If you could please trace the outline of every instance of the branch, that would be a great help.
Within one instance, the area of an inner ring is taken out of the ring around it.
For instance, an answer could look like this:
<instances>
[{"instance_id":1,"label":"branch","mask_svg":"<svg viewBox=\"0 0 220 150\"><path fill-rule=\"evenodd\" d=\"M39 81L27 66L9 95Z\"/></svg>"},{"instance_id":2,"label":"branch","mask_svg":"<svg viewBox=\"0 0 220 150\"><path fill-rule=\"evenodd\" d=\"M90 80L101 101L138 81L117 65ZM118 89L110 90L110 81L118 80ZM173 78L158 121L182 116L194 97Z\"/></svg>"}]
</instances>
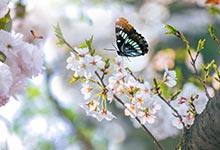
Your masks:
<instances>
[{"instance_id":1,"label":"branch","mask_svg":"<svg viewBox=\"0 0 220 150\"><path fill-rule=\"evenodd\" d=\"M174 111L175 115L175 117L178 117L179 118L181 123L183 126L184 130L186 130L187 129L185 123L183 122L183 118L182 117L174 107L170 104L168 100L166 100L166 98L162 96L162 94L160 90L160 87L159 87L157 82L156 79L154 79L155 91L160 98Z\"/></svg>"},{"instance_id":2,"label":"branch","mask_svg":"<svg viewBox=\"0 0 220 150\"><path fill-rule=\"evenodd\" d=\"M197 68L196 67L196 61L198 56L200 52L201 51L197 51L196 57L194 59L191 52L190 46L188 41L182 32L179 32L180 37L179 35L179 37L185 45L187 51L190 57L192 66L195 72L194 76L198 81L199 79L199 81L202 85L205 91L206 95L209 100L211 100L211 96L209 95L207 86L205 82L200 76Z\"/></svg>"},{"instance_id":3,"label":"branch","mask_svg":"<svg viewBox=\"0 0 220 150\"><path fill-rule=\"evenodd\" d=\"M195 72L194 76L202 85L205 91L206 95L209 100L211 99L211 97L208 92L206 83L205 82L200 76L195 64L198 56L200 52L200 51L201 50L197 51L196 57L194 58L193 58L190 47L189 42L184 35L184 34L173 27L169 25L165 25L165 27L167 30L166 34L174 35L175 36L181 39L181 40L185 46L185 48L187 51L190 57L192 66Z\"/></svg>"},{"instance_id":4,"label":"branch","mask_svg":"<svg viewBox=\"0 0 220 150\"><path fill-rule=\"evenodd\" d=\"M162 146L152 134L147 128L144 124L142 124L139 118L133 114L131 110L127 107L126 107L124 103L120 98L115 95L113 95L113 96L117 102L119 102L125 109L129 110L130 113L134 116L135 116L135 120L139 123L144 130L144 131L148 133L153 140L153 141L157 146L159 150L164 150ZM98 73L96 70L95 73L101 83L104 89L106 86L103 80L104 79L103 75L102 78Z\"/></svg>"},{"instance_id":5,"label":"branch","mask_svg":"<svg viewBox=\"0 0 220 150\"><path fill-rule=\"evenodd\" d=\"M160 87L158 85L156 81L156 79L154 79L155 86L155 90L157 94L168 106L169 107L174 111L175 115L175 117L178 117L179 118L181 123L183 126L184 130L185 130L187 129L184 122L183 123L183 119L182 117L174 107L170 104L168 100L165 99L162 95L161 90L160 92ZM143 81L136 77L133 73L128 67L127 69L128 71L133 78L137 81L141 83L143 83Z\"/></svg>"}]
</instances>

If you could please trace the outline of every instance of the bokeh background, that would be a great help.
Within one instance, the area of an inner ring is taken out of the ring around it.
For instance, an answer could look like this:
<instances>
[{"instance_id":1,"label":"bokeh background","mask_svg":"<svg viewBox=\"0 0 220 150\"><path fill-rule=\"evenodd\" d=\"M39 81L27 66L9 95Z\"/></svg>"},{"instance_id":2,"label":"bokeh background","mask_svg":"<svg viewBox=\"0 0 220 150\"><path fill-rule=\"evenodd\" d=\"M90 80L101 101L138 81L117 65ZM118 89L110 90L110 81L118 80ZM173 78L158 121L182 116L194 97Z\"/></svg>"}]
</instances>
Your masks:
<instances>
[{"instance_id":1,"label":"bokeh background","mask_svg":"<svg viewBox=\"0 0 220 150\"><path fill-rule=\"evenodd\" d=\"M116 19L122 16L128 19L131 24L145 37L149 44L149 54L143 59L131 61L131 66L139 65L138 72L150 80L163 70L163 66L164 60L168 65L168 67L177 71L178 83L178 87L186 91L189 91L196 88L197 83L191 76L191 69L185 52L182 48L183 46L179 40L165 35L164 24L170 24L176 27L185 33L192 46L196 48L197 43L200 38L206 38L206 44L205 49L199 59L198 68L203 62L205 63L213 59L219 61L219 50L208 34L208 25L212 23L217 30L216 33L220 38L220 17L219 12L214 10L212 5L205 4L205 0L61 0L46 0L42 1L36 0L12 0L9 5L11 10L12 22L12 29L16 32L24 34L25 40L29 42L37 45L43 49L45 54L45 58L44 73L29 81L28 87L24 93L13 98L4 106L0 108L0 149L5 150L9 149L14 150L32 149L37 150L76 150L85 149L110 150L152 150L156 148L149 136L139 128L135 122L124 115L123 110L113 102L111 110L118 118L110 122L105 121L99 122L93 118L87 116L79 106L83 101L83 97L80 92L80 84L76 83L72 85L68 83L71 73L66 68L66 59L69 55L68 48L57 46L53 26L59 23L66 39L72 46L76 46L93 35L94 37L94 46L101 55L111 57L115 57L115 52L104 51L104 48L113 48L112 43L115 44L115 33L114 24ZM156 124L149 127L155 136L161 140L162 145L168 150L174 149L178 142L181 131L171 125L169 121L170 111L164 111L161 115L165 118L160 125ZM33 40L30 30L34 30L36 34L44 36L40 39ZM210 82L210 90L218 90L220 86Z\"/></svg>"}]
</instances>

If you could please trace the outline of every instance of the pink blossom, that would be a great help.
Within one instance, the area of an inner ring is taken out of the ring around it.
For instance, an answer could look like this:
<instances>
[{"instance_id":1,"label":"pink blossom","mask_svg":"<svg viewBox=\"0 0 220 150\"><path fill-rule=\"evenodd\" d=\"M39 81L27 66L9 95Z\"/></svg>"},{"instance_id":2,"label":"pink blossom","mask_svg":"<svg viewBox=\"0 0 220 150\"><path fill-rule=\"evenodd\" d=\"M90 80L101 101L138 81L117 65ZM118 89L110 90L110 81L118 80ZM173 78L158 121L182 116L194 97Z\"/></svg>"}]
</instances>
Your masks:
<instances>
[{"instance_id":1,"label":"pink blossom","mask_svg":"<svg viewBox=\"0 0 220 150\"><path fill-rule=\"evenodd\" d=\"M5 73L5 76L9 76L7 78L10 78L10 80L8 79L8 82L11 81L10 84L6 84L10 87L4 87L4 90L10 89L9 90L6 94L1 95L1 97L10 97L11 95L15 95L24 90L27 80L27 79L37 75L41 72L43 64L43 54L42 50L37 47L33 45L23 41L22 36L21 34L14 34L6 31L0 30L0 51L6 55L6 59L5 64L9 67L11 76L9 73Z\"/></svg>"}]
</instances>

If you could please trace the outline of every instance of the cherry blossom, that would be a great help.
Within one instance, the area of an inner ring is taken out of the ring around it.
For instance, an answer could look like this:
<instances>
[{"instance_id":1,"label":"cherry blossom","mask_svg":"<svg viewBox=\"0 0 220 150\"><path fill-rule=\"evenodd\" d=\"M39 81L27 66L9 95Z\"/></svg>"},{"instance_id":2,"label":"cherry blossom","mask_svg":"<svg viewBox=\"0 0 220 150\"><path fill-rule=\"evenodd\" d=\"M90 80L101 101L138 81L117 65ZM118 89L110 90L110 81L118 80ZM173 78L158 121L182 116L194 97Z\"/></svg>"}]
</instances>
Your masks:
<instances>
[{"instance_id":1,"label":"cherry blossom","mask_svg":"<svg viewBox=\"0 0 220 150\"><path fill-rule=\"evenodd\" d=\"M155 113L157 113L153 110L149 109L146 108L145 110L141 111L138 112L138 117L139 115L142 124L149 123L149 124L153 124L154 123L156 118Z\"/></svg>"},{"instance_id":2,"label":"cherry blossom","mask_svg":"<svg viewBox=\"0 0 220 150\"><path fill-rule=\"evenodd\" d=\"M124 89L124 81L125 77L124 74L123 74L119 72L120 73L115 74L110 77L109 76L108 82L107 89L113 93L114 94L122 94Z\"/></svg>"},{"instance_id":3,"label":"cherry blossom","mask_svg":"<svg viewBox=\"0 0 220 150\"><path fill-rule=\"evenodd\" d=\"M105 65L105 63L102 58L98 55L94 55L89 54L89 50L85 48L81 49L82 48L75 48L75 49L78 53L76 54L72 52L71 52L69 57L67 58L66 63L67 61L66 69L69 69L73 71L75 75L75 76L84 77L87 79L91 79L95 75L95 71L98 71L104 69Z\"/></svg>"},{"instance_id":4,"label":"cherry blossom","mask_svg":"<svg viewBox=\"0 0 220 150\"><path fill-rule=\"evenodd\" d=\"M82 84L81 93L84 95L84 99L86 99L90 98L92 93L93 87L93 86L88 83L90 82L85 82L87 83Z\"/></svg>"},{"instance_id":5,"label":"cherry blossom","mask_svg":"<svg viewBox=\"0 0 220 150\"><path fill-rule=\"evenodd\" d=\"M168 87L174 87L175 86L177 82L176 81L176 72L173 70L168 70L167 66L166 68L165 66L165 70L164 74L163 79L165 83Z\"/></svg>"},{"instance_id":6,"label":"cherry blossom","mask_svg":"<svg viewBox=\"0 0 220 150\"><path fill-rule=\"evenodd\" d=\"M126 109L125 108L124 112L126 116L130 116L132 118L136 117L137 113L137 109L135 105L130 103L125 103Z\"/></svg>"},{"instance_id":7,"label":"cherry blossom","mask_svg":"<svg viewBox=\"0 0 220 150\"><path fill-rule=\"evenodd\" d=\"M112 113L112 112L105 110L107 109L102 109L102 110L98 112L98 116L97 114L96 117L98 121L103 121L101 120L106 119L107 121L111 121L111 120L116 118Z\"/></svg>"},{"instance_id":8,"label":"cherry blossom","mask_svg":"<svg viewBox=\"0 0 220 150\"><path fill-rule=\"evenodd\" d=\"M2 67L6 65L10 69L6 69L9 71L4 71L5 75L2 74L2 77L7 75L8 85L4 87L5 94L0 96L4 99L7 97L13 96L20 93L21 92L23 92L28 78L30 78L34 76L36 76L40 73L41 73L43 66L43 54L42 50L38 47L36 46L23 41L23 35L19 34L11 33L6 31L0 30L0 50L6 57L5 65L1 64Z\"/></svg>"}]
</instances>

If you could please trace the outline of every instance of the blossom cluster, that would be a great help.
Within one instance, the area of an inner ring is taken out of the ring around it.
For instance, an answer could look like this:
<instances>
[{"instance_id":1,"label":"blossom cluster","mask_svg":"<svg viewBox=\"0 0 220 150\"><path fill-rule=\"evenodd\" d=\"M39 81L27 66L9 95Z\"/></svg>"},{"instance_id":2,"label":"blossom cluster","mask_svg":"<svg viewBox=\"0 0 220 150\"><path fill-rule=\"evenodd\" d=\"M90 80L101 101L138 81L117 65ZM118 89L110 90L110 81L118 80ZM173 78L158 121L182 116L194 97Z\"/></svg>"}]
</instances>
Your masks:
<instances>
[{"instance_id":1,"label":"blossom cluster","mask_svg":"<svg viewBox=\"0 0 220 150\"><path fill-rule=\"evenodd\" d=\"M117 57L109 63L109 59L105 60L100 56L92 53L86 48L74 48L77 53L71 52L69 57L67 59L67 64L66 68L73 71L73 78L83 81L82 85L81 92L84 96L85 102L81 105L86 111L87 115L93 116L100 121L103 119L110 120L116 117L106 107L117 97L123 99L125 108L124 112L126 116L130 116L132 118L138 117L142 124L150 123L149 124L154 123L157 117L156 116L157 111L161 109L160 103L156 101L157 94L153 92L153 86L149 82L136 78L126 65L124 62L124 58L120 57ZM163 81L168 87L172 87L176 85L176 75L175 71L171 71L166 68L164 74Z\"/></svg>"},{"instance_id":2,"label":"blossom cluster","mask_svg":"<svg viewBox=\"0 0 220 150\"><path fill-rule=\"evenodd\" d=\"M143 125L152 124L161 118L161 114L157 114L162 108L164 101L155 90L156 87L149 82L135 76L135 75L128 67L124 60L127 58L120 57L116 57L112 60L103 58L97 54L93 53L87 48L74 48L76 52L70 52L70 55L67 59L67 64L66 68L73 71L73 78L82 81L81 93L83 94L85 101L81 106L86 112L86 114L95 118L100 121L104 119L109 121L116 118L108 108L112 101L117 101L117 99L123 100L124 114L134 119L138 118ZM196 115L202 112L208 100L205 98L205 94L192 84L185 84L182 91L180 93L173 101L167 102L179 113L171 112L174 116L171 121L172 125L179 129L183 129L183 125L188 128L193 124ZM173 88L177 83L176 72L173 70L168 70L168 68L165 64L164 69L164 73L160 80L160 84L165 84L169 88Z\"/></svg>"},{"instance_id":3,"label":"blossom cluster","mask_svg":"<svg viewBox=\"0 0 220 150\"><path fill-rule=\"evenodd\" d=\"M154 101L154 96L155 96L152 91L152 86L146 81L142 81L138 79L127 70L128 69L126 65L123 61L123 58L119 57L116 57L115 64L113 64L113 70L112 74L108 79L107 90L108 88L108 100L112 101L113 95L117 95L123 99L124 98L128 100L125 102L125 108L124 112L126 116L130 116L132 118L138 117L143 125L147 123L151 124L155 122L156 116L156 112L161 108L160 104Z\"/></svg>"},{"instance_id":4,"label":"blossom cluster","mask_svg":"<svg viewBox=\"0 0 220 150\"><path fill-rule=\"evenodd\" d=\"M0 106L6 104L10 97L10 96L14 96L19 93L23 91L26 84L27 80L28 79L39 74L41 72L43 64L43 52L37 47L33 45L23 41L22 36L21 34L17 34L9 32L2 30L0 30L0 47L1 57L5 56L5 60L1 60L0 65Z\"/></svg>"},{"instance_id":5,"label":"blossom cluster","mask_svg":"<svg viewBox=\"0 0 220 150\"><path fill-rule=\"evenodd\" d=\"M200 114L205 108L208 101L208 99L205 94L204 91L201 90L197 87L191 83L187 83L183 86L183 90L175 100L171 101L171 105L175 108L182 117L183 120L182 120L186 127L188 128L193 125L196 115ZM183 128L183 124L181 123L179 118L175 118L172 122L173 125L179 129L181 129Z\"/></svg>"},{"instance_id":6,"label":"blossom cluster","mask_svg":"<svg viewBox=\"0 0 220 150\"><path fill-rule=\"evenodd\" d=\"M67 58L67 64L66 68L71 70L74 72L73 77L75 78L79 78L84 81L82 85L81 92L84 96L84 99L87 101L80 106L85 109L87 114L94 117L100 121L103 119L110 120L111 120L116 117L111 113L111 112L107 110L107 106L106 103L107 103L105 95L106 95L106 91L102 86L100 82L97 82L98 78L97 74L105 74L106 71L108 67L107 65L107 61L103 60L101 56L92 54L90 52L87 48L79 49L81 48L75 48L75 49L77 53L75 53L71 52L71 56Z\"/></svg>"}]
</instances>

